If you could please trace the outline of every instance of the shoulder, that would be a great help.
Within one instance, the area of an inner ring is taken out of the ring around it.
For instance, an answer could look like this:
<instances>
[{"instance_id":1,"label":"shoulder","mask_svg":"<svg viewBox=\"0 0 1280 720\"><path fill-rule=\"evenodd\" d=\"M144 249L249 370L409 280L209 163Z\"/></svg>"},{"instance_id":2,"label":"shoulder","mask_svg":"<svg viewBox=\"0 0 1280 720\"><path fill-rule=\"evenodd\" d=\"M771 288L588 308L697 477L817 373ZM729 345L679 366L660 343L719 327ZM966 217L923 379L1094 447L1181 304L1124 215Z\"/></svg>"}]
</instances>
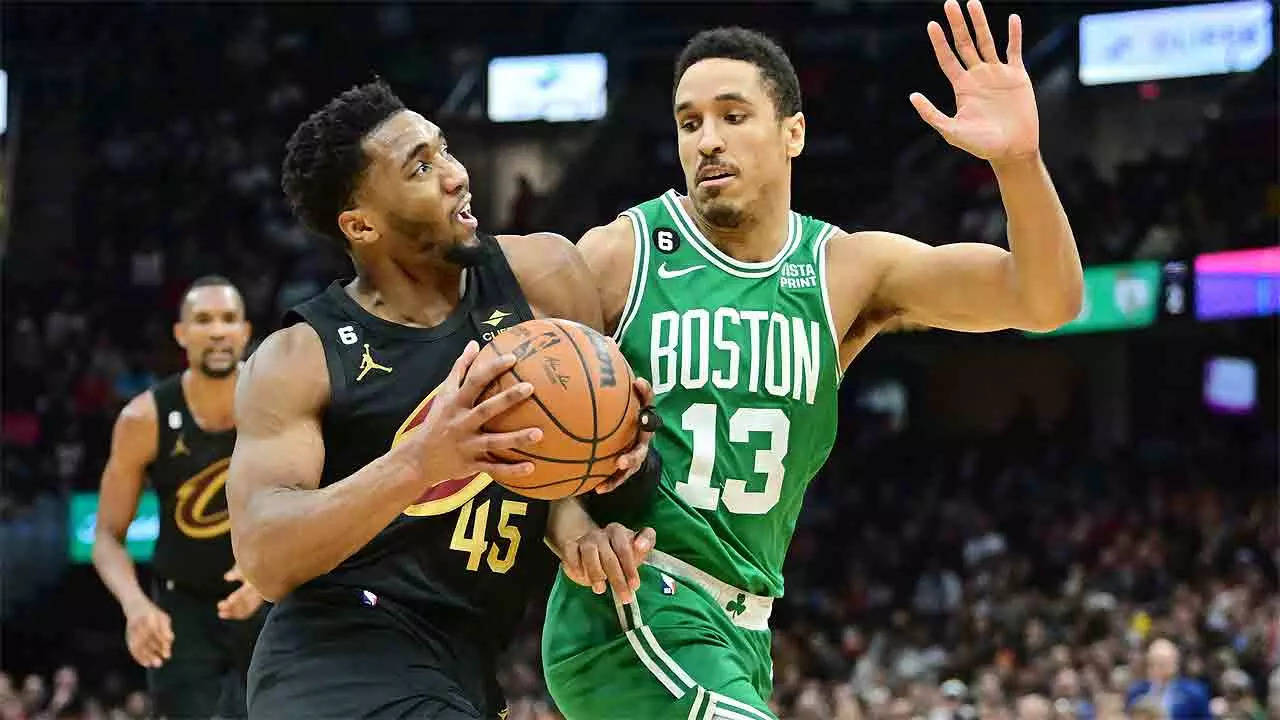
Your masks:
<instances>
[{"instance_id":1,"label":"shoulder","mask_svg":"<svg viewBox=\"0 0 1280 720\"><path fill-rule=\"evenodd\" d=\"M143 438L154 438L158 425L158 409L153 390L149 389L133 397L120 411L116 425L116 432L128 438L132 437Z\"/></svg>"},{"instance_id":2,"label":"shoulder","mask_svg":"<svg viewBox=\"0 0 1280 720\"><path fill-rule=\"evenodd\" d=\"M574 246L565 236L551 232L538 232L525 235L500 235L495 237L512 268L517 274L532 267L554 264L556 260L565 261L570 260L577 255Z\"/></svg>"},{"instance_id":3,"label":"shoulder","mask_svg":"<svg viewBox=\"0 0 1280 720\"><path fill-rule=\"evenodd\" d=\"M833 258L838 257L843 260L858 258L864 260L881 261L889 259L898 254L912 252L929 247L906 236L886 231L872 230L850 232L837 228L828 243L828 255Z\"/></svg>"},{"instance_id":4,"label":"shoulder","mask_svg":"<svg viewBox=\"0 0 1280 720\"><path fill-rule=\"evenodd\" d=\"M578 251L568 239L556 233L540 232L526 235L504 235L497 238L508 263L526 295L537 294L550 288L552 284L564 282L575 283L584 273L583 261Z\"/></svg>"},{"instance_id":5,"label":"shoulder","mask_svg":"<svg viewBox=\"0 0 1280 720\"><path fill-rule=\"evenodd\" d=\"M267 337L244 365L237 382L235 406L238 427L243 431L243 423L262 410L269 410L273 412L318 410L328 402L330 388L324 348L321 339L313 327L306 323L297 323L275 332Z\"/></svg>"},{"instance_id":6,"label":"shoulder","mask_svg":"<svg viewBox=\"0 0 1280 720\"><path fill-rule=\"evenodd\" d=\"M554 233L544 232L520 236L500 236L498 240L526 299L536 315L574 320L598 329L601 323L597 290L592 272L575 246L563 236Z\"/></svg>"},{"instance_id":7,"label":"shoulder","mask_svg":"<svg viewBox=\"0 0 1280 720\"><path fill-rule=\"evenodd\" d=\"M1184 691L1199 698L1208 698L1209 694L1209 688L1202 682L1193 678L1181 678L1178 682L1182 687Z\"/></svg>"},{"instance_id":8,"label":"shoulder","mask_svg":"<svg viewBox=\"0 0 1280 720\"><path fill-rule=\"evenodd\" d=\"M591 228L581 238L578 246L625 246L630 252L632 248L634 235L633 223L629 215L624 214L619 216L609 223Z\"/></svg>"},{"instance_id":9,"label":"shoulder","mask_svg":"<svg viewBox=\"0 0 1280 720\"><path fill-rule=\"evenodd\" d=\"M635 248L633 223L629 216L621 215L610 223L591 228L583 235L577 247L592 270L598 272L618 266L625 266L628 271L634 258Z\"/></svg>"}]
</instances>

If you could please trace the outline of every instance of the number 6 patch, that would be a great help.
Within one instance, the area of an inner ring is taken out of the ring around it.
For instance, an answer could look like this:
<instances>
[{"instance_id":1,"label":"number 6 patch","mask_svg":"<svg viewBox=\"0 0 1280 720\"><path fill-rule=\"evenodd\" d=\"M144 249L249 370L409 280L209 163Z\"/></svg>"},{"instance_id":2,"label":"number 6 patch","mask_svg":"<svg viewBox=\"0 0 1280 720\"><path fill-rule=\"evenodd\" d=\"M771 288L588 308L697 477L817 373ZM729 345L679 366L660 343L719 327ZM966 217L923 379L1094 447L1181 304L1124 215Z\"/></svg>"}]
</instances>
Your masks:
<instances>
[{"instance_id":1,"label":"number 6 patch","mask_svg":"<svg viewBox=\"0 0 1280 720\"><path fill-rule=\"evenodd\" d=\"M657 250L665 254L669 254L677 250L680 244L679 236L671 228L659 227L654 230L652 234L652 240Z\"/></svg>"}]
</instances>

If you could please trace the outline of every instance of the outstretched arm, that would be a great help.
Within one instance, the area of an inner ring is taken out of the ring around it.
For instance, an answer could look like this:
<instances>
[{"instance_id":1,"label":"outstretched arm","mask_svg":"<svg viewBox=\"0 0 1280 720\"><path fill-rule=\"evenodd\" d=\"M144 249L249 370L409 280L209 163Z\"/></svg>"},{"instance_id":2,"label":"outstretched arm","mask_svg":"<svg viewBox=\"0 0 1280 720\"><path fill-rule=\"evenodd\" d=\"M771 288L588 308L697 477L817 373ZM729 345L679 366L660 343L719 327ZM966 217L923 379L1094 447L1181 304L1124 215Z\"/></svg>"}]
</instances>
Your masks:
<instances>
[{"instance_id":1,"label":"outstretched arm","mask_svg":"<svg viewBox=\"0 0 1280 720\"><path fill-rule=\"evenodd\" d=\"M1077 316L1082 299L1082 268L1070 224L1040 155L1038 119L1033 87L1022 61L1022 30L1019 16L1009 16L1007 62L1001 62L980 0L970 0L968 7L977 38L976 46L958 2L947 0L944 7L959 58L952 50L939 23L930 21L927 31L940 67L955 93L956 115L947 117L919 92L909 98L923 119L952 144L992 164L1007 216L1010 252L985 244L961 243L932 247L892 233L860 233L832 243L833 254L851 241L867 246L882 270L871 303L907 320L960 331L987 331L1009 328L1044 331L1059 327Z\"/></svg>"}]
</instances>

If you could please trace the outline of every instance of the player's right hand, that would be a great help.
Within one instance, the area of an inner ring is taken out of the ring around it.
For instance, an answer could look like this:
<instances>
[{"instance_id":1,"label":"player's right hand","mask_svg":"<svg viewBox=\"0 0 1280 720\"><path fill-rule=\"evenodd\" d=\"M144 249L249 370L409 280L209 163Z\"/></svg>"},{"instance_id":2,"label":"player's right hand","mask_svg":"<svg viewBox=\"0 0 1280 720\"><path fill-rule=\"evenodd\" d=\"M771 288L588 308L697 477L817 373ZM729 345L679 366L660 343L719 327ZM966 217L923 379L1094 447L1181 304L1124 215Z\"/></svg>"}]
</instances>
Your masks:
<instances>
[{"instance_id":1,"label":"player's right hand","mask_svg":"<svg viewBox=\"0 0 1280 720\"><path fill-rule=\"evenodd\" d=\"M592 589L595 594L603 594L607 586L611 587L615 596L624 604L631 602L640 584L638 569L654 546L655 531L647 526L638 533L614 521L603 528L595 528L576 540L566 543L561 552L563 570L570 580Z\"/></svg>"},{"instance_id":2,"label":"player's right hand","mask_svg":"<svg viewBox=\"0 0 1280 720\"><path fill-rule=\"evenodd\" d=\"M542 430L535 427L510 432L490 433L482 429L485 423L533 395L533 386L529 383L519 383L477 405L476 401L483 391L502 374L514 366L516 359L513 355L490 354L478 363L479 345L473 341L467 345L439 390L419 431L413 433L413 451L426 476L432 478L433 484L482 472L489 474L495 481L512 480L532 473L534 469L531 462L503 462L490 455L495 450L530 447L542 439Z\"/></svg>"},{"instance_id":3,"label":"player's right hand","mask_svg":"<svg viewBox=\"0 0 1280 720\"><path fill-rule=\"evenodd\" d=\"M138 607L126 609L126 641L130 653L139 664L148 668L159 668L170 658L174 639L170 616L149 600L138 603Z\"/></svg>"}]
</instances>

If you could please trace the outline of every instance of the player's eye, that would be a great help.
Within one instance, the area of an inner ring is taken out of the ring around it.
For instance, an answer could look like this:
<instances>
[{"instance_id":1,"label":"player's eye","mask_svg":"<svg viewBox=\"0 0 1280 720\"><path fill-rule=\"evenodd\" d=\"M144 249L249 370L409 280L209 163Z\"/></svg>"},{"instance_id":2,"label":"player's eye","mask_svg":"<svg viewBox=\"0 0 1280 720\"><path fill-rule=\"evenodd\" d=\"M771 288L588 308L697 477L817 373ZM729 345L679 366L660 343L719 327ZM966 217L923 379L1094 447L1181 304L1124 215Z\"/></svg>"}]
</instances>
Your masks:
<instances>
[{"instance_id":1,"label":"player's eye","mask_svg":"<svg viewBox=\"0 0 1280 720\"><path fill-rule=\"evenodd\" d=\"M746 114L741 112L732 112L725 115L725 120L731 124L738 124L742 122L746 119Z\"/></svg>"},{"instance_id":2,"label":"player's eye","mask_svg":"<svg viewBox=\"0 0 1280 720\"><path fill-rule=\"evenodd\" d=\"M692 119L687 119L689 120L682 121L679 126L682 131L689 132L694 132L697 128L697 121Z\"/></svg>"},{"instance_id":3,"label":"player's eye","mask_svg":"<svg viewBox=\"0 0 1280 720\"><path fill-rule=\"evenodd\" d=\"M431 169L431 165L428 163L423 161L419 161L412 175L416 176L423 175Z\"/></svg>"}]
</instances>

